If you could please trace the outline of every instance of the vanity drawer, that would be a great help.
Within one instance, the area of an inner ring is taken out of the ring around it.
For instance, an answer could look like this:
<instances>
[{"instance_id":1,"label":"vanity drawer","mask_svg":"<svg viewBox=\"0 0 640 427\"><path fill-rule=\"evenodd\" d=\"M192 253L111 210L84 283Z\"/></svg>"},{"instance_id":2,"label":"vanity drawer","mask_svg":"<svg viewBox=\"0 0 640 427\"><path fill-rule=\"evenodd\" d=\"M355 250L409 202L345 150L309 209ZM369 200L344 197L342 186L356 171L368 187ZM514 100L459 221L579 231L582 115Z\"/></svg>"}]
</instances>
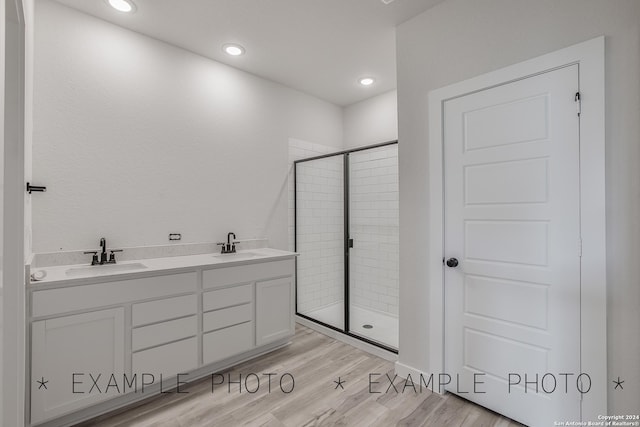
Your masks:
<instances>
[{"instance_id":1,"label":"vanity drawer","mask_svg":"<svg viewBox=\"0 0 640 427\"><path fill-rule=\"evenodd\" d=\"M203 335L203 364L213 363L238 354L253 348L254 337L253 336L253 322L249 322L208 333Z\"/></svg>"},{"instance_id":2,"label":"vanity drawer","mask_svg":"<svg viewBox=\"0 0 640 427\"><path fill-rule=\"evenodd\" d=\"M90 285L71 286L67 287L47 290L37 290L32 293L32 317L46 316L79 310L84 310L118 304L126 303L132 301L169 296L197 290L197 276L195 272L119 281L114 281Z\"/></svg>"},{"instance_id":3,"label":"vanity drawer","mask_svg":"<svg viewBox=\"0 0 640 427\"><path fill-rule=\"evenodd\" d=\"M147 348L197 335L197 317L194 315L192 316L132 329L132 350L136 351Z\"/></svg>"},{"instance_id":4,"label":"vanity drawer","mask_svg":"<svg viewBox=\"0 0 640 427\"><path fill-rule=\"evenodd\" d=\"M203 296L203 310L208 311L250 302L253 300L253 287L252 283L247 285L237 286L204 293Z\"/></svg>"},{"instance_id":5,"label":"vanity drawer","mask_svg":"<svg viewBox=\"0 0 640 427\"><path fill-rule=\"evenodd\" d=\"M186 373L198 366L197 343L197 338L193 337L184 340L142 351L133 354L132 361L132 371L139 376L143 374L151 374L155 376L155 382L159 382L161 373L163 380L173 377L181 373Z\"/></svg>"},{"instance_id":6,"label":"vanity drawer","mask_svg":"<svg viewBox=\"0 0 640 427\"><path fill-rule=\"evenodd\" d=\"M197 313L197 299L196 295L188 295L184 296L169 298L142 303L134 304L132 308L132 323L134 327L145 324L153 323L165 320L173 319Z\"/></svg>"},{"instance_id":7,"label":"vanity drawer","mask_svg":"<svg viewBox=\"0 0 640 427\"><path fill-rule=\"evenodd\" d=\"M244 283L273 278L293 275L294 269L294 259L287 260L248 264L232 267L225 267L203 271L203 288L205 289L225 286L235 284Z\"/></svg>"},{"instance_id":8,"label":"vanity drawer","mask_svg":"<svg viewBox=\"0 0 640 427\"><path fill-rule=\"evenodd\" d=\"M253 320L253 304L244 304L242 305L236 306L209 312L203 314L203 331L205 332L228 327L229 326Z\"/></svg>"}]
</instances>

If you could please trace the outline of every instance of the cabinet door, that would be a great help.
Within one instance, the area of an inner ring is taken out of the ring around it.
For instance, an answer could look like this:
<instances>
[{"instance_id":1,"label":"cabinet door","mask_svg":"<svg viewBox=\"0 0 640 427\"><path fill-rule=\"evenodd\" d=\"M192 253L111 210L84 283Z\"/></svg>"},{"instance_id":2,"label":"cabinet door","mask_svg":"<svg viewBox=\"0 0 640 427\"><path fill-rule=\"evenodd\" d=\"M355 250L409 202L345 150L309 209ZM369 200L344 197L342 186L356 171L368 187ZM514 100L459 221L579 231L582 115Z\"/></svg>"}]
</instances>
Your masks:
<instances>
[{"instance_id":1,"label":"cabinet door","mask_svg":"<svg viewBox=\"0 0 640 427\"><path fill-rule=\"evenodd\" d=\"M111 376L117 380L117 385L121 386L124 373L124 308L110 309L32 322L31 371L31 423L35 424L74 411L124 393L116 387L108 387Z\"/></svg>"},{"instance_id":2,"label":"cabinet door","mask_svg":"<svg viewBox=\"0 0 640 427\"><path fill-rule=\"evenodd\" d=\"M291 277L286 278L257 282L256 285L256 345L260 346L294 334L295 326L293 314L293 281Z\"/></svg>"}]
</instances>

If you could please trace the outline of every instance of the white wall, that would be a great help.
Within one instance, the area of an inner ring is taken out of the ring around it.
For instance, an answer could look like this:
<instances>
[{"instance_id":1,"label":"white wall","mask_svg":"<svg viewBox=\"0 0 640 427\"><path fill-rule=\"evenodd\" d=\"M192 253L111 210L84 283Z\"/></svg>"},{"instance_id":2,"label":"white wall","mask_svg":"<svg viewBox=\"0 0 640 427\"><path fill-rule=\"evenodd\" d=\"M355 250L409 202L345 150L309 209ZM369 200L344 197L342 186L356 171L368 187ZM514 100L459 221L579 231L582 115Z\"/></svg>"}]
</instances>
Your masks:
<instances>
[{"instance_id":1,"label":"white wall","mask_svg":"<svg viewBox=\"0 0 640 427\"><path fill-rule=\"evenodd\" d=\"M344 107L344 141L347 148L357 147L398 140L397 90L393 90L357 103Z\"/></svg>"},{"instance_id":2,"label":"white wall","mask_svg":"<svg viewBox=\"0 0 640 427\"><path fill-rule=\"evenodd\" d=\"M633 0L602 1L598 0L448 0L398 27L397 33L398 93L399 112L401 218L400 299L400 362L416 369L429 372L427 340L428 332L428 263L423 261L428 258L428 126L427 95L428 91L605 34L606 41L606 159L608 286L608 372L611 380L619 376L624 380L625 391L609 389L609 414L637 413L640 393L640 309L640 265L637 261L640 257L640 167L640 120L640 2Z\"/></svg>"},{"instance_id":3,"label":"white wall","mask_svg":"<svg viewBox=\"0 0 640 427\"><path fill-rule=\"evenodd\" d=\"M48 187L48 192L33 197L33 252L86 249L96 246L103 235L112 247L166 244L170 232L183 233L183 243L219 241L231 230L240 238L268 237L272 246L287 249L287 185L288 139L292 137L337 147L342 145L342 108L94 18L48 0L40 0L36 9L35 108L34 112L33 181Z\"/></svg>"}]
</instances>

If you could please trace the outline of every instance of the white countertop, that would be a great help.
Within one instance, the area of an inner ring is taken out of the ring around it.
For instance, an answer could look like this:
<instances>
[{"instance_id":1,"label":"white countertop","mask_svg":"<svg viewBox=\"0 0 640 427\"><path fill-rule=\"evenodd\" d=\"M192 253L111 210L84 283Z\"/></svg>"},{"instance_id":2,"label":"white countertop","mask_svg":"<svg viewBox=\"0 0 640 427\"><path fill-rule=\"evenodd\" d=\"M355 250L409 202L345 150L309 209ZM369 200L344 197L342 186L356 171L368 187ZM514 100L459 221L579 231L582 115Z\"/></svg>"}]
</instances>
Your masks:
<instances>
[{"instance_id":1,"label":"white countertop","mask_svg":"<svg viewBox=\"0 0 640 427\"><path fill-rule=\"evenodd\" d=\"M46 275L43 279L35 281L31 278L29 286L34 288L46 285L64 285L87 284L115 280L122 280L155 275L159 272L177 272L191 270L197 267L215 268L292 258L297 253L268 248L241 250L234 254L205 254L124 261L113 264L93 266L89 264L56 266L31 269L31 275L44 271Z\"/></svg>"}]
</instances>

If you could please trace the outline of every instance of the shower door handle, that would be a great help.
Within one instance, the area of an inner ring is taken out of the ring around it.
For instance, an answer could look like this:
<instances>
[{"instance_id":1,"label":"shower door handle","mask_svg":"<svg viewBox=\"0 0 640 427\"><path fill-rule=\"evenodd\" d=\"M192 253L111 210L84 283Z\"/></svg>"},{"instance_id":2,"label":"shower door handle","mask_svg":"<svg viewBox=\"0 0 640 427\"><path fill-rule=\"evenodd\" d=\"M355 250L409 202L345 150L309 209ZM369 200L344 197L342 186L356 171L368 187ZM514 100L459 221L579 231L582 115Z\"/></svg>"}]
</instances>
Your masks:
<instances>
[{"instance_id":1,"label":"shower door handle","mask_svg":"<svg viewBox=\"0 0 640 427\"><path fill-rule=\"evenodd\" d=\"M348 248L353 248L354 246L354 239L350 238L348 240Z\"/></svg>"}]
</instances>

